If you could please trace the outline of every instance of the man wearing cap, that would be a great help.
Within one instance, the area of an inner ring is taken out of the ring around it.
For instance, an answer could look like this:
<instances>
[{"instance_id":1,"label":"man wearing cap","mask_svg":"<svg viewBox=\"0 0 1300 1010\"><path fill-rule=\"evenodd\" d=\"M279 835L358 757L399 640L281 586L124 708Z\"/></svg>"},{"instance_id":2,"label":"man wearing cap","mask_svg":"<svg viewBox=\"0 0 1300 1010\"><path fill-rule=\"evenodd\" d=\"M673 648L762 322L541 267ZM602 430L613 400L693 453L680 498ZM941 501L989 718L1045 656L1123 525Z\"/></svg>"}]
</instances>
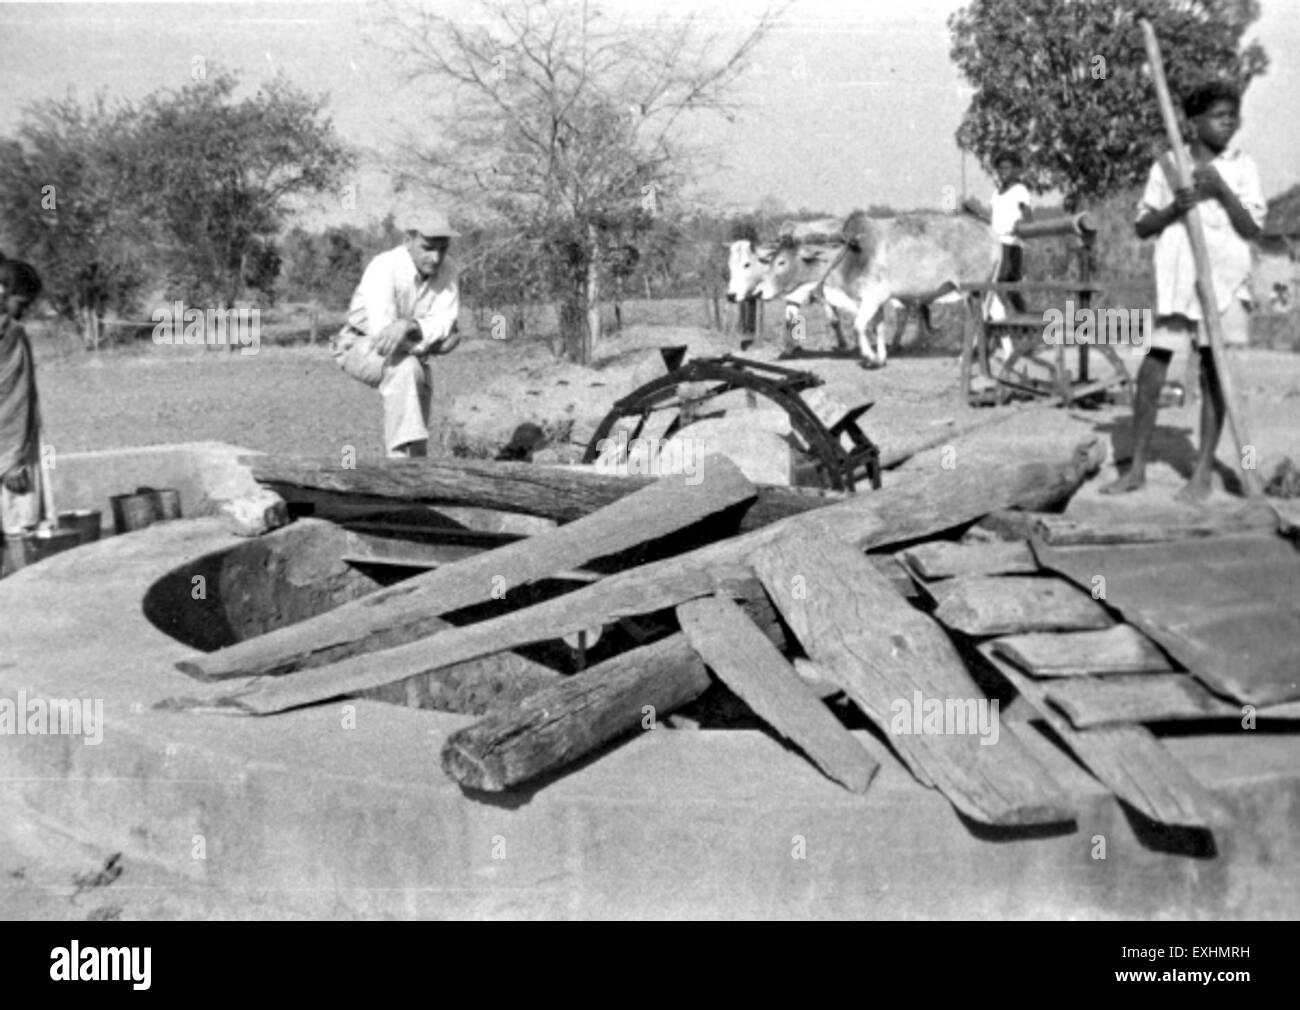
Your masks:
<instances>
[{"instance_id":1,"label":"man wearing cap","mask_svg":"<svg viewBox=\"0 0 1300 1010\"><path fill-rule=\"evenodd\" d=\"M383 401L385 446L388 457L426 456L432 378L426 360L430 355L449 353L459 342L457 319L459 308L458 281L447 256L451 238L458 237L441 213L429 212L398 219L405 227L406 240L396 248L380 254L370 261L350 303L347 324L334 340L332 351L336 361L345 372L379 390Z\"/></svg>"}]
</instances>

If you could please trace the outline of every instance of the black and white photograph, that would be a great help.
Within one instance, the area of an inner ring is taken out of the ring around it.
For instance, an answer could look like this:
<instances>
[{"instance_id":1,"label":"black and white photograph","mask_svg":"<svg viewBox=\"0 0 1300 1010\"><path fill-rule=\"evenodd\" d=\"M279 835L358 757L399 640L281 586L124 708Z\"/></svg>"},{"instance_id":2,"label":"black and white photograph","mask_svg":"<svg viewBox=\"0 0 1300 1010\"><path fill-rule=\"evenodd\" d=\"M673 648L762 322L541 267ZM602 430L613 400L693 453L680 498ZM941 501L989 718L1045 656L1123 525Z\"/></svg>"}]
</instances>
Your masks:
<instances>
[{"instance_id":1,"label":"black and white photograph","mask_svg":"<svg viewBox=\"0 0 1300 1010\"><path fill-rule=\"evenodd\" d=\"M147 990L164 958L138 938L168 922L842 921L1129 924L1089 967L1103 983L1250 984L1251 954L1232 924L1300 919L1300 6L1295 0L332 0L171 3L0 3L0 921L71 925L23 974Z\"/></svg>"}]
</instances>

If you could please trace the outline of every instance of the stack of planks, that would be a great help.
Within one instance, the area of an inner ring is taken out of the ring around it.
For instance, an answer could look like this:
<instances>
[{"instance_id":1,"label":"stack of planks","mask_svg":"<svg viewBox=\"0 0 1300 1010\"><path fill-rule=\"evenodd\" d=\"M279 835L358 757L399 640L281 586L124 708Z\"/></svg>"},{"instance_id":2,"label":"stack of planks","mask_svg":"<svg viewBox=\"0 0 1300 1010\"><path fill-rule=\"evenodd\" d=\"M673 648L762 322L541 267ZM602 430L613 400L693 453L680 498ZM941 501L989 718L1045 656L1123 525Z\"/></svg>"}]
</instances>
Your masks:
<instances>
[{"instance_id":1,"label":"stack of planks","mask_svg":"<svg viewBox=\"0 0 1300 1010\"><path fill-rule=\"evenodd\" d=\"M1300 689L1292 659L1289 684L1274 683L1269 664L1235 664L1246 676L1236 683L1214 676L1216 664L1205 662L1206 644L1197 634L1198 619L1212 622L1218 614L1187 610L1182 621L1160 620L1173 601L1184 601L1191 578L1205 586L1204 597L1223 599L1224 592L1202 555L1227 552L1260 568L1243 545L1253 544L1255 553L1283 558L1294 578L1300 566L1292 548L1272 533L1272 517L1261 513L1181 526L1094 525L1052 516L991 517L981 525L1014 538L921 543L899 554L933 604L935 618L974 647L1094 775L1120 797L1153 820L1168 824L1210 827L1222 816L1218 804L1176 762L1149 727L1195 720L1208 732L1238 724L1250 729L1260 720L1300 719ZM1135 583L1128 571L1146 552L1162 559L1144 584ZM1293 635L1287 627L1275 627L1273 637L1290 654ZM1139 627L1155 635L1185 662L1180 663ZM1286 618L1273 604L1270 620Z\"/></svg>"},{"instance_id":2,"label":"stack of planks","mask_svg":"<svg viewBox=\"0 0 1300 1010\"><path fill-rule=\"evenodd\" d=\"M1119 796L1158 822L1204 827L1221 822L1222 810L1135 719L1111 719L1133 677L1163 677L1144 709L1223 705L1088 592L1044 573L1028 543L917 543L963 530L983 517L1023 529L1032 513L1062 506L1101 460L1094 442L1062 462L919 467L877 492L841 499L753 485L724 457L708 457L695 478L625 479L512 463L429 460L344 470L316 461L266 456L251 460L256 476L294 506L368 502L509 509L560 523L526 538L461 533L453 549L370 540L359 563L404 565L420 574L316 617L177 665L213 693L162 702L164 708L264 716L341 697L368 696L400 701L418 683L425 698L468 692L478 672L519 671L500 704L476 707L481 719L448 737L439 757L443 772L470 790L505 791L555 773L621 738L649 728L720 682L825 775L857 794L868 790L878 763L825 701L846 694L921 785L940 790L965 817L989 825L1055 825L1074 818L1069 799L1021 735L1038 730L1022 724L988 748L976 733L919 733L897 723L898 702L924 698L989 703L959 648L969 638L1092 772ZM530 664L512 650L630 619L649 631L633 646L569 677ZM449 624L448 617L490 601L504 601L504 610L482 619ZM540 600L527 591L541 581L559 579L568 589ZM1092 669L1093 657L1112 657L1104 670Z\"/></svg>"}]
</instances>

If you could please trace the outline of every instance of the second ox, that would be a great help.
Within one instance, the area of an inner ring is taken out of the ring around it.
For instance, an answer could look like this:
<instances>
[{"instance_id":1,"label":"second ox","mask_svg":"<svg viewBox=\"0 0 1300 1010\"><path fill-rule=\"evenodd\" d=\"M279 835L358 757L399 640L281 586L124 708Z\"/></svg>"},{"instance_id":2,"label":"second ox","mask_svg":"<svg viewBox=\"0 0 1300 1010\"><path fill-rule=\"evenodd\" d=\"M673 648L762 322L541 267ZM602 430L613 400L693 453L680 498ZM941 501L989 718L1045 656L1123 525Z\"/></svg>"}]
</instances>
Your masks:
<instances>
[{"instance_id":1,"label":"second ox","mask_svg":"<svg viewBox=\"0 0 1300 1010\"><path fill-rule=\"evenodd\" d=\"M754 292L764 299L784 297L788 304L805 304L816 297L824 301L831 316L840 308L852 314L863 365L883 366L886 360L883 308L892 300L921 305L958 294L963 285L987 282L995 276L1002 247L988 225L972 217L940 214L912 214L889 218L871 218L857 211L843 225L844 245L803 244L791 235L778 246ZM868 334L875 330L875 350ZM839 338L837 318L831 323Z\"/></svg>"}]
</instances>

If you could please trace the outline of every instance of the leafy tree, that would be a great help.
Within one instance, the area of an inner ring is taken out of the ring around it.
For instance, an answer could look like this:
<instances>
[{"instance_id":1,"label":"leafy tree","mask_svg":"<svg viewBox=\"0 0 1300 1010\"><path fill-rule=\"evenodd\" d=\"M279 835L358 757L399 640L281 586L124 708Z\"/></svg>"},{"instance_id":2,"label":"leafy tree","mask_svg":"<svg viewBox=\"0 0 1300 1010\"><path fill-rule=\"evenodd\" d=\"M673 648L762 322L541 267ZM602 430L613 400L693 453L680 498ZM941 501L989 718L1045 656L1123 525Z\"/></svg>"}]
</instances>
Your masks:
<instances>
[{"instance_id":1,"label":"leafy tree","mask_svg":"<svg viewBox=\"0 0 1300 1010\"><path fill-rule=\"evenodd\" d=\"M42 271L47 297L61 315L81 325L85 346L98 347L101 320L108 309L129 313L148 275L148 226L136 195L132 146L139 115L126 103L109 109L102 93L84 107L71 97L30 106L11 137L0 141L0 222L10 254L32 261Z\"/></svg>"},{"instance_id":2,"label":"leafy tree","mask_svg":"<svg viewBox=\"0 0 1300 1010\"><path fill-rule=\"evenodd\" d=\"M280 75L260 88L251 98L236 99L237 78L229 73L212 72L177 92L154 93L144 101L137 146L141 176L151 192L172 268L171 279L187 298L212 299L225 306L242 297L250 273L261 287L275 279L264 275L275 264L262 252L287 218L286 198L333 189L353 160L322 113L326 99L303 94Z\"/></svg>"},{"instance_id":3,"label":"leafy tree","mask_svg":"<svg viewBox=\"0 0 1300 1010\"><path fill-rule=\"evenodd\" d=\"M1164 145L1164 130L1148 70L1139 17L1150 19L1159 38L1171 90L1176 97L1209 78L1226 76L1243 89L1267 67L1267 58L1257 41L1243 46L1243 35L1260 14L1257 0L976 0L950 17L952 59L976 89L956 135L959 146L975 154L990 173L998 150L1015 149L1025 161L1024 182L1037 193L1054 188L1065 193L1067 210L1143 182L1151 162Z\"/></svg>"},{"instance_id":4,"label":"leafy tree","mask_svg":"<svg viewBox=\"0 0 1300 1010\"><path fill-rule=\"evenodd\" d=\"M682 139L681 127L689 113L731 113L729 95L752 51L774 20L766 14L737 44L703 33L694 18L615 24L595 4L573 0L478 0L460 17L443 16L424 8L392 6L385 21L383 39L405 65L413 88L427 88L428 110L421 134L405 148L415 157L410 171L423 187L452 197L514 234L545 258L548 293L559 301L561 334L567 356L586 363L600 335L599 304L603 296L608 249L625 243L640 214L654 216L679 197L692 152Z\"/></svg>"}]
</instances>

